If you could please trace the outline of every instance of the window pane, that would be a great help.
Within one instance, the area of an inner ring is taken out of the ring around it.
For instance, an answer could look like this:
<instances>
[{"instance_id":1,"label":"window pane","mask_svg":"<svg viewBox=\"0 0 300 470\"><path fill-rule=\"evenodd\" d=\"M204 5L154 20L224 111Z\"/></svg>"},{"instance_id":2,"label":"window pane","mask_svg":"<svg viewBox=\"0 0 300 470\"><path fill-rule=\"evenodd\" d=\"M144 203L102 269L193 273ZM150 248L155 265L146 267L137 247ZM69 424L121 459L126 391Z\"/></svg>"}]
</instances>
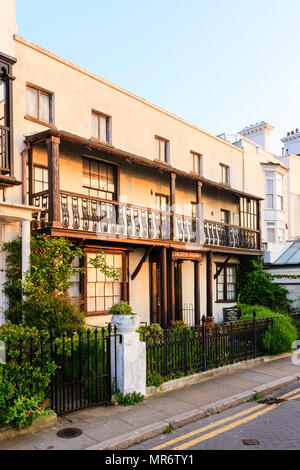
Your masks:
<instances>
[{"instance_id":1,"label":"window pane","mask_svg":"<svg viewBox=\"0 0 300 470\"><path fill-rule=\"evenodd\" d=\"M266 195L266 208L269 209L273 209L273 195Z\"/></svg>"},{"instance_id":2,"label":"window pane","mask_svg":"<svg viewBox=\"0 0 300 470\"><path fill-rule=\"evenodd\" d=\"M94 114L92 114L92 137L99 139L98 130L98 116Z\"/></svg>"},{"instance_id":3,"label":"window pane","mask_svg":"<svg viewBox=\"0 0 300 470\"><path fill-rule=\"evenodd\" d=\"M40 97L39 104L40 107L39 112L39 119L48 122L50 122L50 97L48 94L40 93Z\"/></svg>"},{"instance_id":4,"label":"window pane","mask_svg":"<svg viewBox=\"0 0 300 470\"><path fill-rule=\"evenodd\" d=\"M88 312L92 312L96 311L95 304L95 298L91 297L93 298L88 298L87 301L87 310Z\"/></svg>"},{"instance_id":5,"label":"window pane","mask_svg":"<svg viewBox=\"0 0 300 470\"><path fill-rule=\"evenodd\" d=\"M158 160L160 157L160 143L159 139L155 139L155 156Z\"/></svg>"},{"instance_id":6,"label":"window pane","mask_svg":"<svg viewBox=\"0 0 300 470\"><path fill-rule=\"evenodd\" d=\"M267 231L267 241L271 243L275 243L275 228L268 228Z\"/></svg>"},{"instance_id":7,"label":"window pane","mask_svg":"<svg viewBox=\"0 0 300 470\"><path fill-rule=\"evenodd\" d=\"M107 119L103 117L100 117L100 140L105 141L106 143L107 139Z\"/></svg>"},{"instance_id":8,"label":"window pane","mask_svg":"<svg viewBox=\"0 0 300 470\"><path fill-rule=\"evenodd\" d=\"M105 301L104 297L97 297L96 300L96 311L104 311L105 309Z\"/></svg>"},{"instance_id":9,"label":"window pane","mask_svg":"<svg viewBox=\"0 0 300 470\"><path fill-rule=\"evenodd\" d=\"M266 193L269 194L273 194L273 180L269 179L267 180L266 181Z\"/></svg>"},{"instance_id":10,"label":"window pane","mask_svg":"<svg viewBox=\"0 0 300 470\"><path fill-rule=\"evenodd\" d=\"M27 88L26 93L26 111L27 115L32 116L37 118L38 117L37 108L37 91L29 88Z\"/></svg>"},{"instance_id":11,"label":"window pane","mask_svg":"<svg viewBox=\"0 0 300 470\"><path fill-rule=\"evenodd\" d=\"M166 145L164 141L160 141L160 159L161 161L165 161L166 160L165 153L165 149Z\"/></svg>"}]
</instances>

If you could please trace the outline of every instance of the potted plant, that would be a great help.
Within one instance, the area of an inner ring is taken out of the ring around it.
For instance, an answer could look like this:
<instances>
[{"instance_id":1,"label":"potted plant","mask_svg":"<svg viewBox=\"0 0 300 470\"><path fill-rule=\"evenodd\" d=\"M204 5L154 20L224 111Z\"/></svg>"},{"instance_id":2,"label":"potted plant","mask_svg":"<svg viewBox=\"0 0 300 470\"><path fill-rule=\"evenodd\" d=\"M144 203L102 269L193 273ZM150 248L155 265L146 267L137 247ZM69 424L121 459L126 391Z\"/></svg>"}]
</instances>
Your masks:
<instances>
[{"instance_id":1,"label":"potted plant","mask_svg":"<svg viewBox=\"0 0 300 470\"><path fill-rule=\"evenodd\" d=\"M129 332L130 331L134 331L138 328L139 324L139 319L138 315L134 314L131 307L128 303L122 301L112 306L109 312L112 316L111 321L115 326L119 332L125 331Z\"/></svg>"}]
</instances>

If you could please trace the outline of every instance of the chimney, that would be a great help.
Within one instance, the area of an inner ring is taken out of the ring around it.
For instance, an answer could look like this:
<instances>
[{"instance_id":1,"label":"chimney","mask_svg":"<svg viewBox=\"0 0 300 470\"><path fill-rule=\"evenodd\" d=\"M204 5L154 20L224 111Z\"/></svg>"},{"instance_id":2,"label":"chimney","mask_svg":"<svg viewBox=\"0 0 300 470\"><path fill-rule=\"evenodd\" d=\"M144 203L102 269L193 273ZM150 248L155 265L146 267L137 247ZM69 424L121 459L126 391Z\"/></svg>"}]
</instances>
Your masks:
<instances>
[{"instance_id":1,"label":"chimney","mask_svg":"<svg viewBox=\"0 0 300 470\"><path fill-rule=\"evenodd\" d=\"M283 154L286 155L291 154L295 155L299 155L300 153L300 137L299 128L297 128L293 131L287 132L287 135L281 139L284 145L284 150Z\"/></svg>"},{"instance_id":2,"label":"chimney","mask_svg":"<svg viewBox=\"0 0 300 470\"><path fill-rule=\"evenodd\" d=\"M239 134L251 140L262 147L264 150L269 151L269 136L270 132L275 128L273 126L269 124L264 121L259 122L261 123L257 123L248 127L246 127L239 132Z\"/></svg>"}]
</instances>

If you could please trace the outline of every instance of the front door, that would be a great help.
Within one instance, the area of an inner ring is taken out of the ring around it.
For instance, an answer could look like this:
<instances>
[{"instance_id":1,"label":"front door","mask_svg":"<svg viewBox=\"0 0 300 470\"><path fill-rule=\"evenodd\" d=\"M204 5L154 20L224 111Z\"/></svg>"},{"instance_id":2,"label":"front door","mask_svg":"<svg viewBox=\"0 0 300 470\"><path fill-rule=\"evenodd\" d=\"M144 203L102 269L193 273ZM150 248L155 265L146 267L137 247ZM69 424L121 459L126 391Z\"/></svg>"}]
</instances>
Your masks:
<instances>
[{"instance_id":1,"label":"front door","mask_svg":"<svg viewBox=\"0 0 300 470\"><path fill-rule=\"evenodd\" d=\"M157 323L161 324L161 318L160 285L160 266L158 261L152 260L150 264L151 274L150 291L151 289L151 323Z\"/></svg>"},{"instance_id":2,"label":"front door","mask_svg":"<svg viewBox=\"0 0 300 470\"><path fill-rule=\"evenodd\" d=\"M183 316L182 307L182 262L181 260L174 262L175 266L175 310L176 320L182 320Z\"/></svg>"}]
</instances>

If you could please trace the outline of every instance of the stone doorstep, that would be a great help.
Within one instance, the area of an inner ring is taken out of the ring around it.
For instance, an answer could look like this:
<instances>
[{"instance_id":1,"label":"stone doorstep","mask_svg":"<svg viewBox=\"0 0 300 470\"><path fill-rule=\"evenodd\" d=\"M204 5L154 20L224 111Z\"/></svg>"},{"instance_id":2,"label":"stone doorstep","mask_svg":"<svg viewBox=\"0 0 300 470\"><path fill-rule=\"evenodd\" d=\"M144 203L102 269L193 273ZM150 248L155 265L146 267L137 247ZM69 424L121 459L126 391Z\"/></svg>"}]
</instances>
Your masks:
<instances>
[{"instance_id":1,"label":"stone doorstep","mask_svg":"<svg viewBox=\"0 0 300 470\"><path fill-rule=\"evenodd\" d=\"M48 416L40 417L36 420L35 420L31 426L23 429L16 428L15 426L9 425L6 427L0 429L0 441L7 439L9 439L20 436L25 434L32 433L46 429L57 425L57 417L56 413L51 414L53 415Z\"/></svg>"},{"instance_id":2,"label":"stone doorstep","mask_svg":"<svg viewBox=\"0 0 300 470\"><path fill-rule=\"evenodd\" d=\"M241 370L248 369L261 364L289 357L291 357L292 353L282 353L282 354L271 356L264 356L248 360L209 370L169 381L165 382L158 387L152 386L147 387L146 392L146 399L161 396L172 391L176 390L212 379L218 377L231 374Z\"/></svg>"},{"instance_id":3,"label":"stone doorstep","mask_svg":"<svg viewBox=\"0 0 300 470\"><path fill-rule=\"evenodd\" d=\"M157 422L147 426L142 427L133 431L93 445L84 450L124 450L139 443L161 435L169 427L176 429L192 423L222 411L229 409L247 402L254 394L258 392L263 396L292 383L300 379L295 375L291 375L260 386L252 390L248 390L197 409L196 408L184 413L166 419L166 421Z\"/></svg>"}]
</instances>

